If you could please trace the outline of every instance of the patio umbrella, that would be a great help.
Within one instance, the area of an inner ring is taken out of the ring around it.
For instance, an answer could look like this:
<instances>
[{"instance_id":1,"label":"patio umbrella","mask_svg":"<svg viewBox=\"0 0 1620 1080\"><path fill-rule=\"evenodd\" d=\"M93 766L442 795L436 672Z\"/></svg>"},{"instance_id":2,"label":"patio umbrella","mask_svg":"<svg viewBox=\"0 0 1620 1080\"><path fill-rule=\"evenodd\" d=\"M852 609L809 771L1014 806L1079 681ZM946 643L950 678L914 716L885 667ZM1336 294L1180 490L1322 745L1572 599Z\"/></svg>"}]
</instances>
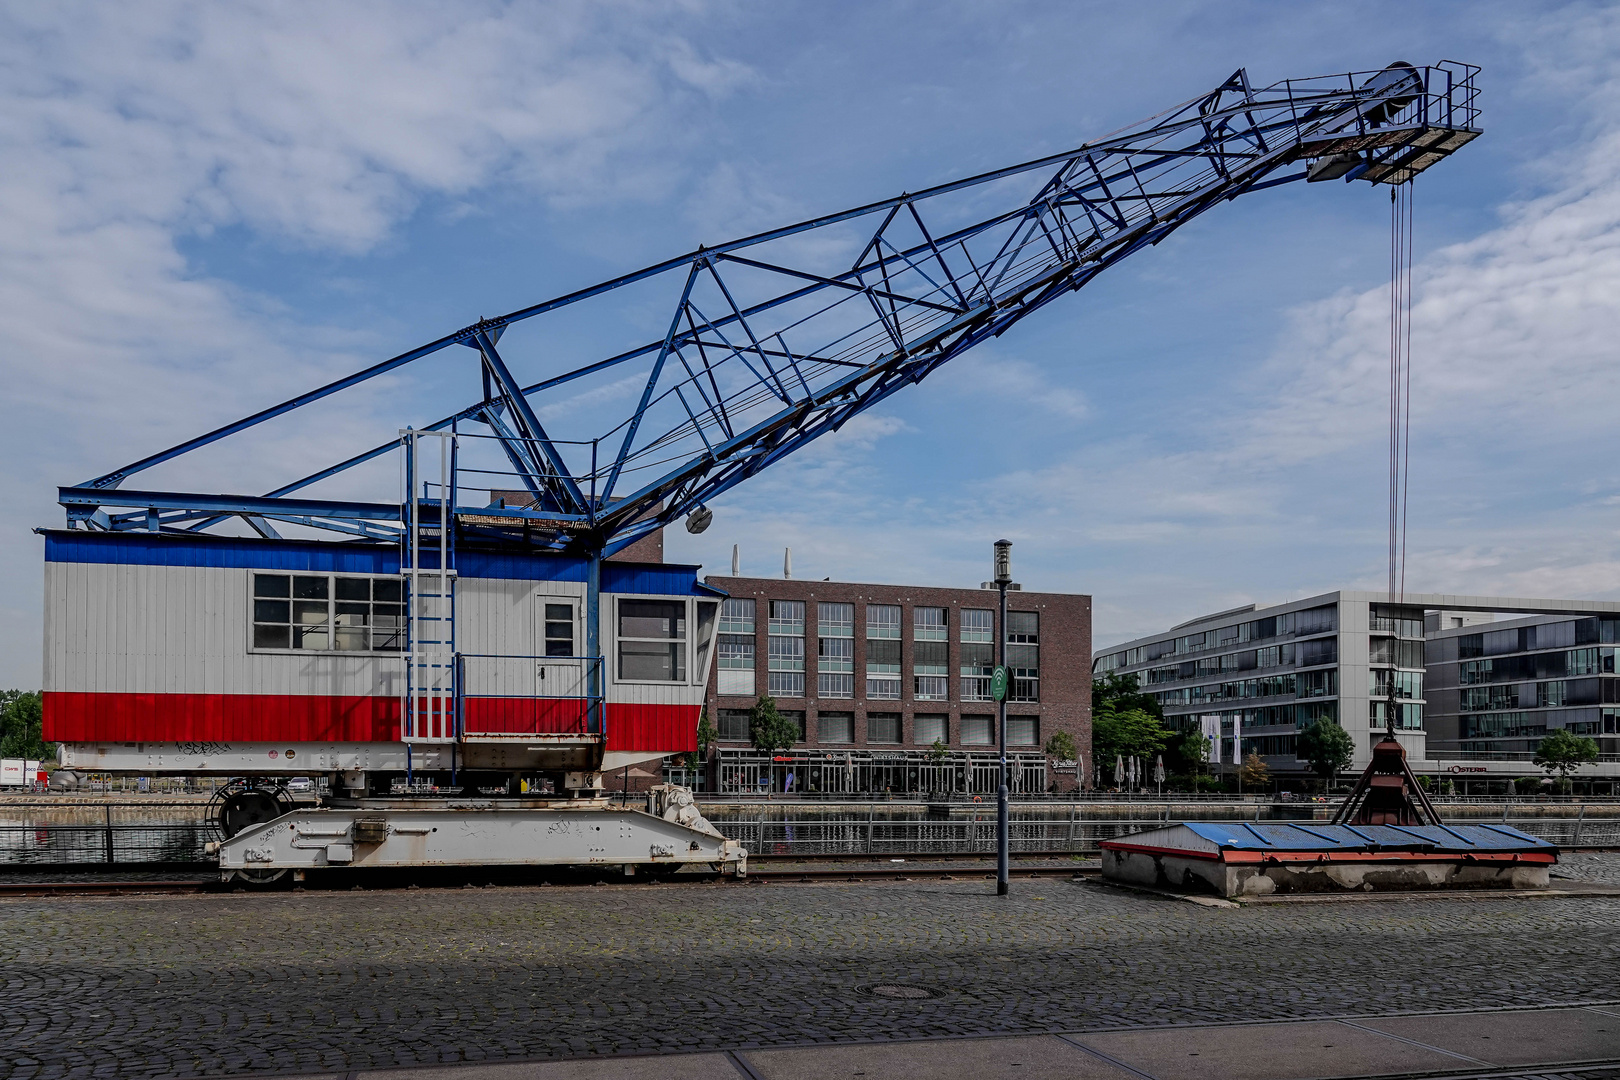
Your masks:
<instances>
[{"instance_id":1,"label":"patio umbrella","mask_svg":"<svg viewBox=\"0 0 1620 1080\"><path fill-rule=\"evenodd\" d=\"M1116 762L1114 770L1114 781L1116 785L1120 785L1124 783L1125 779L1125 773L1123 759L1121 755L1116 755Z\"/></svg>"},{"instance_id":2,"label":"patio umbrella","mask_svg":"<svg viewBox=\"0 0 1620 1080\"><path fill-rule=\"evenodd\" d=\"M1164 765L1162 759L1162 755L1156 757L1156 761L1153 776L1154 782L1162 784L1166 777Z\"/></svg>"}]
</instances>

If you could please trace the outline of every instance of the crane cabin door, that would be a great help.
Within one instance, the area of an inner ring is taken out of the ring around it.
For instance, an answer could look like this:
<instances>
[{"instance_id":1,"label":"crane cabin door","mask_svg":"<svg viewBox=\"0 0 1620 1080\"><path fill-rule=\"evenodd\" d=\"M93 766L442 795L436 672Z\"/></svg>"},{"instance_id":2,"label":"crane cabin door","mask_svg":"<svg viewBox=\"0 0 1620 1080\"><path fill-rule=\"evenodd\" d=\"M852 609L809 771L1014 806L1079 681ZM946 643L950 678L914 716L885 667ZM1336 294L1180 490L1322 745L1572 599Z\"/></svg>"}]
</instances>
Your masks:
<instances>
[{"instance_id":1,"label":"crane cabin door","mask_svg":"<svg viewBox=\"0 0 1620 1080\"><path fill-rule=\"evenodd\" d=\"M582 658L582 637L579 619L579 602L575 598L540 595L536 597L536 696L543 699L580 699L586 694L585 662ZM560 702L552 708L559 714L566 712L568 708Z\"/></svg>"}]
</instances>

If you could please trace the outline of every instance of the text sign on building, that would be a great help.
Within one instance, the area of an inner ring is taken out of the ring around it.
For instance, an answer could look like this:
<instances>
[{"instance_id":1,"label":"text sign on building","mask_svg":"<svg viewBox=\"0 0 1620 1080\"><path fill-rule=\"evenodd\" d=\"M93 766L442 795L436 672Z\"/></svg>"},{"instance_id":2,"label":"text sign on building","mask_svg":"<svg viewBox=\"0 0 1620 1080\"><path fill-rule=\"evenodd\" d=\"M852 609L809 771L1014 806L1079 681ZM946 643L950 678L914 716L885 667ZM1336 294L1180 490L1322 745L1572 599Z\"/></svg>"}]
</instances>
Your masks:
<instances>
[{"instance_id":1,"label":"text sign on building","mask_svg":"<svg viewBox=\"0 0 1620 1080\"><path fill-rule=\"evenodd\" d=\"M994 670L991 681L991 696L993 701L1000 702L1006 698L1008 686L1008 672L1006 666L997 666Z\"/></svg>"}]
</instances>

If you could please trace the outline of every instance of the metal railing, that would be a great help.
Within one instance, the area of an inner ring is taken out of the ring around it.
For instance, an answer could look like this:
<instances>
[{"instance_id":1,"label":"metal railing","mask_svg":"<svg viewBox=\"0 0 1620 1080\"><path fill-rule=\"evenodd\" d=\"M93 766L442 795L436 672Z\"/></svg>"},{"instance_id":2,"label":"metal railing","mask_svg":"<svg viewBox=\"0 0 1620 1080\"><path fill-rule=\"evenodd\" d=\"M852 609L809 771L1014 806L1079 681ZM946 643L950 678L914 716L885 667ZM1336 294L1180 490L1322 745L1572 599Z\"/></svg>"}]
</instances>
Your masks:
<instances>
[{"instance_id":1,"label":"metal railing","mask_svg":"<svg viewBox=\"0 0 1620 1080\"><path fill-rule=\"evenodd\" d=\"M81 803L56 800L34 800L0 803L0 867L172 864L206 864L205 845L222 838L205 802L142 801Z\"/></svg>"},{"instance_id":2,"label":"metal railing","mask_svg":"<svg viewBox=\"0 0 1620 1080\"><path fill-rule=\"evenodd\" d=\"M128 869L161 864L211 864L204 845L222 838L204 803L134 802L68 804L44 800L0 805L0 868L119 866ZM995 808L949 817L882 818L875 806L865 813L818 817L712 819L719 830L757 856L907 857L989 855L995 851ZM1009 826L1012 852L1095 856L1103 840L1158 827L1184 818L1165 803L1148 812L1099 818L1085 816L1085 804L1070 803L1068 811L1012 818ZM1573 815L1525 817L1523 803L1505 805L1501 817L1490 813L1468 820L1453 818L1451 824L1505 824L1564 847L1620 847L1620 816L1594 816L1583 803ZM1254 804L1254 815L1241 819L1280 824L1286 821L1259 816L1266 804Z\"/></svg>"},{"instance_id":3,"label":"metal railing","mask_svg":"<svg viewBox=\"0 0 1620 1080\"><path fill-rule=\"evenodd\" d=\"M604 657L456 653L457 735L466 739L513 737L531 734L606 734Z\"/></svg>"}]
</instances>

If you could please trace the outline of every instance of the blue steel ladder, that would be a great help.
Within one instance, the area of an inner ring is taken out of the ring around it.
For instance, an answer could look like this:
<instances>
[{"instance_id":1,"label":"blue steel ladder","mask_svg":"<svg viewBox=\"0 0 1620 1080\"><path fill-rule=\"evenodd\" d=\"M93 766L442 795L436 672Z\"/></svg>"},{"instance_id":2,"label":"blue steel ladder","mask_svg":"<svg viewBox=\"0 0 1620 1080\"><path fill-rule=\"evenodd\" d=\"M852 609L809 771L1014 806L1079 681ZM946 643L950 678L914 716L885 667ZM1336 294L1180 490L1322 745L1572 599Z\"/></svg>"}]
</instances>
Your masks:
<instances>
[{"instance_id":1,"label":"blue steel ladder","mask_svg":"<svg viewBox=\"0 0 1620 1080\"><path fill-rule=\"evenodd\" d=\"M404 582L407 626L405 674L401 697L401 738L408 745L453 743L459 737L455 616L455 561L454 524L457 435L452 431L401 430L405 527L401 539L400 571ZM437 482L425 478L421 459L425 440L433 440L438 447Z\"/></svg>"}]
</instances>

